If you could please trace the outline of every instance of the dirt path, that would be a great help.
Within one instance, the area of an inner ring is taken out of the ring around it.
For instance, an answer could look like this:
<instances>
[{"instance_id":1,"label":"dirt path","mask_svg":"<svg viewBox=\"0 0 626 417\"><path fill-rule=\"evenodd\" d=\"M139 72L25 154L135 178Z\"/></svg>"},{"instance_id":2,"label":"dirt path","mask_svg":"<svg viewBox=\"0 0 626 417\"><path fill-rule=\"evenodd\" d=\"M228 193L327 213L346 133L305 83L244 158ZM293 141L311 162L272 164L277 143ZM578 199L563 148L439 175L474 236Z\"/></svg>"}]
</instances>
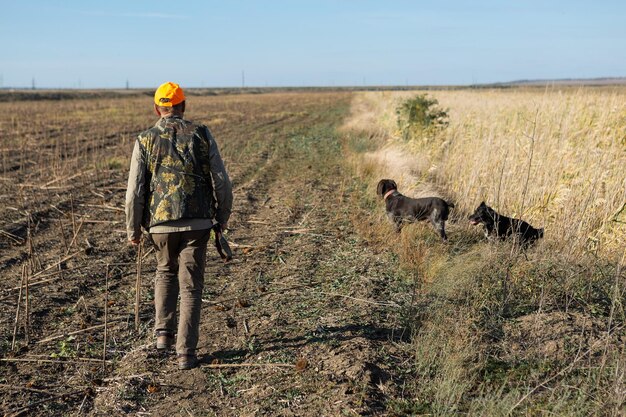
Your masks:
<instances>
[{"instance_id":1,"label":"dirt path","mask_svg":"<svg viewBox=\"0 0 626 417\"><path fill-rule=\"evenodd\" d=\"M190 371L177 371L174 356L162 357L153 350L151 288L154 265L151 254L145 259L141 334L133 334L131 317L134 252L119 247L122 236L103 223L84 223L86 233L97 249L88 255L80 254L68 264L63 283L47 286L47 295L34 293L40 302L34 312L40 325L31 337L35 340L102 323L104 297L104 264L115 262L124 264L111 269L109 319L116 319L110 334L107 354L111 362L105 375L96 364L86 365L75 358L99 358L100 333L85 333L22 349L15 359L55 353L64 362L11 365L2 380L16 388L25 407L45 397L19 387L43 388L57 394L77 387L77 394L30 409L37 415L58 412L103 414L140 413L147 415L295 415L384 415L391 401L402 394L402 378L408 366L401 347L405 333L399 320L409 301L387 255L371 252L353 231L350 218L350 194L358 191L358 183L347 175L342 165L341 140L335 130L348 107L349 95L321 94L226 98L221 99L219 122L214 118L212 127L235 183L235 206L229 237L236 249L236 261L224 266L210 249L206 278L200 344L201 367ZM121 214L102 206L119 207L123 204L124 169L119 169L95 184L108 187L106 204L88 188L76 190L71 203L89 210L91 220L119 222ZM20 285L16 275L20 264L30 259L23 245L3 255L3 268L12 275L11 285ZM42 244L37 247L46 266L60 255L51 249L56 228L43 226L35 241L48 243L49 250ZM3 307L3 330L11 327L16 295L5 291L8 307ZM16 402L3 400L4 410L20 410ZM199 119L217 113L212 107L199 111ZM55 376L41 377L41 373L59 373ZM67 211L67 202L60 210Z\"/></svg>"},{"instance_id":2,"label":"dirt path","mask_svg":"<svg viewBox=\"0 0 626 417\"><path fill-rule=\"evenodd\" d=\"M394 329L388 318L396 313L383 292L387 278L383 262L358 244L358 238L352 233L346 211L346 181L340 168L337 152L339 143L333 128L339 114L334 110L311 115L301 124L289 126L267 139L269 143L253 175L236 189L237 212L232 221L230 238L241 250L235 263L223 267L214 256L208 268L200 344L203 366L190 372L177 371L172 358L155 362L149 349L124 358L120 367L126 375L149 373L144 379L121 382L123 392L136 390L137 398L124 401L103 401L103 406L119 410L144 410L155 415L185 414L196 415L347 415L375 413L384 409L384 390L390 376L380 358L383 346L388 347ZM252 364L242 368L212 368L206 365L214 362L226 365ZM153 396L142 393L150 383L160 388ZM121 387L113 385L114 391L119 392Z\"/></svg>"}]
</instances>

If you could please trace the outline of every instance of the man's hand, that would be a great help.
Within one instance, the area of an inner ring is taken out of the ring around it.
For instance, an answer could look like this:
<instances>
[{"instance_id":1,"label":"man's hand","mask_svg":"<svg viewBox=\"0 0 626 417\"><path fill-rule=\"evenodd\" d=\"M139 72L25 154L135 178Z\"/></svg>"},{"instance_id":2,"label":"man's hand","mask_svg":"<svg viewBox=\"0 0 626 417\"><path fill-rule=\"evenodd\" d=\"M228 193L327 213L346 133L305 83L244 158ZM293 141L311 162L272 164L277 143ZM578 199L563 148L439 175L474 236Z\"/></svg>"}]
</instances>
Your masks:
<instances>
[{"instance_id":1,"label":"man's hand","mask_svg":"<svg viewBox=\"0 0 626 417\"><path fill-rule=\"evenodd\" d=\"M128 244L132 246L136 246L140 244L141 240L140 236L139 238L131 239L128 240Z\"/></svg>"}]
</instances>

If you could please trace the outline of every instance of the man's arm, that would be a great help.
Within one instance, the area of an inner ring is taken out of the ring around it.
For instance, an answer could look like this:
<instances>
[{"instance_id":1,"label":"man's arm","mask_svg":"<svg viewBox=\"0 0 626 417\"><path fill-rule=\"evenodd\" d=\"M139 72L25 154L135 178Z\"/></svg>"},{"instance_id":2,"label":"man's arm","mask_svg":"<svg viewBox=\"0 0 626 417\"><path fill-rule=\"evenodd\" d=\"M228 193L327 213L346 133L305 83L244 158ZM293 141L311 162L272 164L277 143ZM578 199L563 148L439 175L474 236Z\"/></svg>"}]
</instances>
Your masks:
<instances>
[{"instance_id":1,"label":"man's arm","mask_svg":"<svg viewBox=\"0 0 626 417\"><path fill-rule=\"evenodd\" d=\"M136 140L131 159L125 203L126 223L127 234L129 242L133 244L139 244L141 236L141 227L144 210L146 190L145 179L146 167L142 150L138 140Z\"/></svg>"},{"instance_id":2,"label":"man's arm","mask_svg":"<svg viewBox=\"0 0 626 417\"><path fill-rule=\"evenodd\" d=\"M232 189L232 185L226 170L217 145L217 144L207 128L209 147L209 163L214 193L217 203L217 209L215 219L222 227L226 227L228 221L231 214L233 198Z\"/></svg>"}]
</instances>

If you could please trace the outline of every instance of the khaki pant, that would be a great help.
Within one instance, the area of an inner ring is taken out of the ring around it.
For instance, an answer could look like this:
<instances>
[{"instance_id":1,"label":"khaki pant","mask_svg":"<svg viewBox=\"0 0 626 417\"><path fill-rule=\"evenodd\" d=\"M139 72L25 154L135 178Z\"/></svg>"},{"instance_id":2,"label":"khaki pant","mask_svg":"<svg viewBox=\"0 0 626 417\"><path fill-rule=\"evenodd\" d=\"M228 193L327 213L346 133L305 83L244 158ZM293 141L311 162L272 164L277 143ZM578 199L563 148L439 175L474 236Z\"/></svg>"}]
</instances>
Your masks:
<instances>
[{"instance_id":1,"label":"khaki pant","mask_svg":"<svg viewBox=\"0 0 626 417\"><path fill-rule=\"evenodd\" d=\"M172 334L177 333L176 350L178 354L194 354L197 346L199 334L199 329L207 245L210 234L210 229L204 230L150 234L156 246L157 268L155 286L155 308L156 312L155 325L156 330L169 330ZM180 295L180 319L176 327L176 310L179 293Z\"/></svg>"}]
</instances>

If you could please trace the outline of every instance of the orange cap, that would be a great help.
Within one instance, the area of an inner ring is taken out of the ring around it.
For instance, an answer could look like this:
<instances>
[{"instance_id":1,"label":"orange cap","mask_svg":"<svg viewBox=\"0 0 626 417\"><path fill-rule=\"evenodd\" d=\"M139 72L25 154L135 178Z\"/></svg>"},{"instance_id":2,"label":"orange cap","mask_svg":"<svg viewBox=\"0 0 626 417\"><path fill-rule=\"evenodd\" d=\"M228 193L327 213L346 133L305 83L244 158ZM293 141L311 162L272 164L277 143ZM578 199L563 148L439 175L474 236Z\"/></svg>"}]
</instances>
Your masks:
<instances>
[{"instance_id":1,"label":"orange cap","mask_svg":"<svg viewBox=\"0 0 626 417\"><path fill-rule=\"evenodd\" d=\"M154 101L157 106L166 107L171 107L176 105L184 101L185 99L184 93L182 89L178 84L170 82L166 82L158 87L155 93L154 97Z\"/></svg>"}]
</instances>

